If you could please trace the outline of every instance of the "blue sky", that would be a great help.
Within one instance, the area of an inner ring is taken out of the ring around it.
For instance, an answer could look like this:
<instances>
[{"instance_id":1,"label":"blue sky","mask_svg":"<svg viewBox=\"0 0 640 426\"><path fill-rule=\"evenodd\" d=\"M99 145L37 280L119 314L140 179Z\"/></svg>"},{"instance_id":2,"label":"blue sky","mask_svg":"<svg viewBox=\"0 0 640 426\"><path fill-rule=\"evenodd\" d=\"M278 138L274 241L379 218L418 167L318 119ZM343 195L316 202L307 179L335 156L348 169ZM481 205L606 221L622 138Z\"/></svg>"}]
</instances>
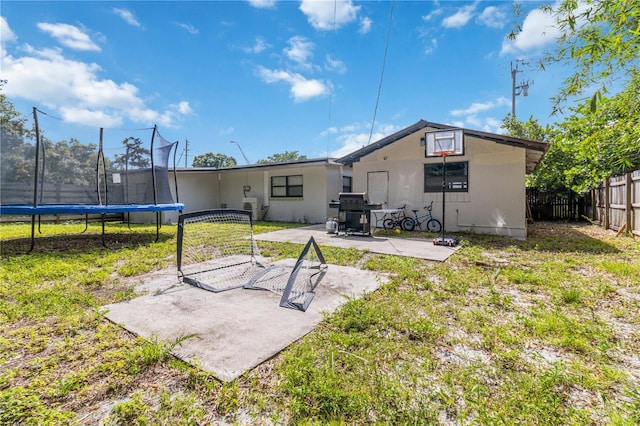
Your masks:
<instances>
[{"instance_id":1,"label":"blue sky","mask_svg":"<svg viewBox=\"0 0 640 426\"><path fill-rule=\"evenodd\" d=\"M1 58L0 78L8 80L3 91L21 113L30 114L33 105L57 119L46 119L41 125L52 140L75 138L87 143L97 141L98 128L137 129L158 125L164 138L181 141L181 152L189 139L188 166L195 155L211 152L233 156L241 164L245 163L238 144L252 163L277 153L294 150L310 158L342 156L422 119L471 129L499 132L500 120L511 111L512 82L510 68L518 60L528 61L517 75L517 83L533 79L527 96L516 96L517 116L524 120L532 115L543 123L552 122L550 97L556 92L567 70L558 65L541 72L534 66L545 50L552 49L558 33L549 16L538 12L539 2L522 2L523 14L515 18L511 1L283 1L255 0L251 1L133 1L129 2L3 1L0 12ZM505 39L516 21L524 29L514 41ZM181 167L185 164L185 152L179 153Z\"/></svg>"}]
</instances>

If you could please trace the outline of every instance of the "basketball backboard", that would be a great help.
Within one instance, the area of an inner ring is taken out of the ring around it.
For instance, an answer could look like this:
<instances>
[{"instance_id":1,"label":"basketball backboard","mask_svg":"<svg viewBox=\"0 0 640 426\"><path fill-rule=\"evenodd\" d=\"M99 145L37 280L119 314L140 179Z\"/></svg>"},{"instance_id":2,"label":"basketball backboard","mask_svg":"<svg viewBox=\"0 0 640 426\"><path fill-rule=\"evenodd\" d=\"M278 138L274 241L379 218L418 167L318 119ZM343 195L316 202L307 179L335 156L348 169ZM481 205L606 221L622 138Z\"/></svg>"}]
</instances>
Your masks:
<instances>
[{"instance_id":1,"label":"basketball backboard","mask_svg":"<svg viewBox=\"0 0 640 426\"><path fill-rule=\"evenodd\" d=\"M463 129L451 129L447 130L429 131L425 132L425 153L426 157L438 157L444 155L464 155L464 134Z\"/></svg>"}]
</instances>

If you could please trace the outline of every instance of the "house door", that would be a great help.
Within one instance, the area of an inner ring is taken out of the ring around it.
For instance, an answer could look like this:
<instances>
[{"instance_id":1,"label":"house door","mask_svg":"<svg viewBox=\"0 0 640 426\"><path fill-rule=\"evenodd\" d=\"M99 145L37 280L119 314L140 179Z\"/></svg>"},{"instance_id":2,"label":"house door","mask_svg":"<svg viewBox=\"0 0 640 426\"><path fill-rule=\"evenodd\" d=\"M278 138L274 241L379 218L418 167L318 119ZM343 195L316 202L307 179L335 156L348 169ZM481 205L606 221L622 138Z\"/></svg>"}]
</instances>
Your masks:
<instances>
[{"instance_id":1,"label":"house door","mask_svg":"<svg viewBox=\"0 0 640 426\"><path fill-rule=\"evenodd\" d=\"M386 208L388 201L389 175L387 171L383 171L379 172L367 172L367 193L369 201L373 203L382 203Z\"/></svg>"}]
</instances>

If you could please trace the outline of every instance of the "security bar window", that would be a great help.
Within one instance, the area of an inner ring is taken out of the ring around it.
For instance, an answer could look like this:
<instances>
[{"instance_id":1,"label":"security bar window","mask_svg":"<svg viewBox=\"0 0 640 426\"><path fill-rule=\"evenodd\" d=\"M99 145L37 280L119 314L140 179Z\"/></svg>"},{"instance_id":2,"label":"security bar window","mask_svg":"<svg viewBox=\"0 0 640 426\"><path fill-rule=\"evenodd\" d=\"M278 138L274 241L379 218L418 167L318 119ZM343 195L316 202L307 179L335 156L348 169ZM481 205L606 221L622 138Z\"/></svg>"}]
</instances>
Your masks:
<instances>
[{"instance_id":1,"label":"security bar window","mask_svg":"<svg viewBox=\"0 0 640 426\"><path fill-rule=\"evenodd\" d=\"M468 161L462 162L447 162L445 165L445 192L468 192ZM442 192L443 188L442 184L443 180L443 163L424 164L424 192Z\"/></svg>"}]
</instances>

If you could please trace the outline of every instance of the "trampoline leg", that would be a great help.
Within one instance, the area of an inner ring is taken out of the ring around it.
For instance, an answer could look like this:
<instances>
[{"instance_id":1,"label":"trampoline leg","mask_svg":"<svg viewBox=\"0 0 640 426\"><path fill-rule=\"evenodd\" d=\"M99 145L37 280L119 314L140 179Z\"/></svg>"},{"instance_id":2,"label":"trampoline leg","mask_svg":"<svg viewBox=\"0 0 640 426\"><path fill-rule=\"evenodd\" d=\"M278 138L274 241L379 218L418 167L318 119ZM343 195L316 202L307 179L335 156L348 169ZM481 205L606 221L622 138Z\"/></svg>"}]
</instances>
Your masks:
<instances>
[{"instance_id":1,"label":"trampoline leg","mask_svg":"<svg viewBox=\"0 0 640 426\"><path fill-rule=\"evenodd\" d=\"M35 241L35 215L32 215L31 234L31 243L30 248L27 253L29 253L34 249Z\"/></svg>"},{"instance_id":2,"label":"trampoline leg","mask_svg":"<svg viewBox=\"0 0 640 426\"><path fill-rule=\"evenodd\" d=\"M88 229L88 214L86 214L85 217L85 229L80 233L83 233L87 231Z\"/></svg>"},{"instance_id":3,"label":"trampoline leg","mask_svg":"<svg viewBox=\"0 0 640 426\"><path fill-rule=\"evenodd\" d=\"M156 212L156 237L155 242L158 242L159 240L160 221L160 212Z\"/></svg>"},{"instance_id":4,"label":"trampoline leg","mask_svg":"<svg viewBox=\"0 0 640 426\"><path fill-rule=\"evenodd\" d=\"M102 233L101 237L102 241L102 245L106 248L110 248L106 245L105 236L105 215L104 212L101 216Z\"/></svg>"}]
</instances>

